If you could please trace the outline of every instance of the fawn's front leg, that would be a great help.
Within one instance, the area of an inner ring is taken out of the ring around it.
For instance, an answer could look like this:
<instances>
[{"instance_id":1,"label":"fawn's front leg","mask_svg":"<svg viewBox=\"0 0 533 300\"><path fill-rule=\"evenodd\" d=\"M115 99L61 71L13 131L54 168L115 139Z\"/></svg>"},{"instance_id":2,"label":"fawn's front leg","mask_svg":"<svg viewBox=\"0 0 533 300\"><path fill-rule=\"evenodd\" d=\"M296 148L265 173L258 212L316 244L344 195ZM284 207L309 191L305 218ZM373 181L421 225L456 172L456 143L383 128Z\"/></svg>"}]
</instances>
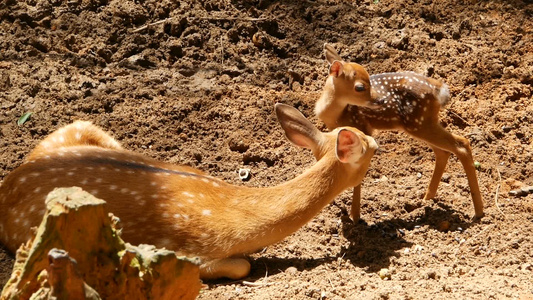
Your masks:
<instances>
[{"instance_id":1,"label":"fawn's front leg","mask_svg":"<svg viewBox=\"0 0 533 300\"><path fill-rule=\"evenodd\" d=\"M361 192L361 187L362 183L354 187L352 198L352 204L351 208L350 215L354 223L358 222L360 218Z\"/></svg>"},{"instance_id":2,"label":"fawn's front leg","mask_svg":"<svg viewBox=\"0 0 533 300\"><path fill-rule=\"evenodd\" d=\"M435 166L433 174L431 180L424 198L424 200L428 200L434 198L441 179L446 167L448 159L451 154L452 153L441 149L431 145L431 147L435 154L436 159L435 162Z\"/></svg>"}]
</instances>

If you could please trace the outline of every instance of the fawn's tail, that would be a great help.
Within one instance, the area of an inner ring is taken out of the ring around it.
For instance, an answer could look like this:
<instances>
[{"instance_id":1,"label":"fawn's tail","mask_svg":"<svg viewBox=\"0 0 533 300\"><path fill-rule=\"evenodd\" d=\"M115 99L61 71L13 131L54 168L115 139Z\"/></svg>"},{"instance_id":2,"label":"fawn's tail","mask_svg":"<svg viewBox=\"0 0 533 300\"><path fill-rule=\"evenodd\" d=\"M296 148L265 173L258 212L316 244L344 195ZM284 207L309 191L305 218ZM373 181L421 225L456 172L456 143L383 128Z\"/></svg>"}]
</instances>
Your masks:
<instances>
[{"instance_id":1,"label":"fawn's tail","mask_svg":"<svg viewBox=\"0 0 533 300\"><path fill-rule=\"evenodd\" d=\"M435 93L435 95L441 106L442 107L443 107L449 102L451 98L448 86L444 83L442 83L440 87L436 88Z\"/></svg>"}]
</instances>

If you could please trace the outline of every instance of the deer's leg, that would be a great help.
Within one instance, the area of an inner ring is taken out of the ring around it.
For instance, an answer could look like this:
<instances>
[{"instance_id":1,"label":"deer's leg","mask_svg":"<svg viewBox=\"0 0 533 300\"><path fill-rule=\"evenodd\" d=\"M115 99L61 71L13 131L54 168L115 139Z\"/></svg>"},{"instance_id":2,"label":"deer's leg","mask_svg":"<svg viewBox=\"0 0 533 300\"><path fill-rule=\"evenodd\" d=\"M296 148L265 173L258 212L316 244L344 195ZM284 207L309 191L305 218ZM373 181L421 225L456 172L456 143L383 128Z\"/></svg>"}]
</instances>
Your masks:
<instances>
[{"instance_id":1,"label":"deer's leg","mask_svg":"<svg viewBox=\"0 0 533 300\"><path fill-rule=\"evenodd\" d=\"M483 217L483 203L478 183L469 141L465 138L451 133L447 131L439 124L435 123L436 124L425 125L425 127L416 133L409 132L419 138L440 149L454 153L458 157L464 168L469 184L475 210L476 217Z\"/></svg>"},{"instance_id":2,"label":"deer's leg","mask_svg":"<svg viewBox=\"0 0 533 300\"><path fill-rule=\"evenodd\" d=\"M246 277L249 273L251 268L250 264L247 259L241 258L227 258L223 259L219 259L205 262L200 267L200 278L205 280L223 278L227 278L235 280L240 279Z\"/></svg>"},{"instance_id":3,"label":"deer's leg","mask_svg":"<svg viewBox=\"0 0 533 300\"><path fill-rule=\"evenodd\" d=\"M436 147L432 146L434 152L436 157L435 166L431 180L426 193L424 199L427 200L434 198L436 194L440 181L445 170L446 165L451 152L446 151Z\"/></svg>"},{"instance_id":4,"label":"deer's leg","mask_svg":"<svg viewBox=\"0 0 533 300\"><path fill-rule=\"evenodd\" d=\"M352 204L350 214L354 223L358 222L360 218L360 211L361 191L361 185L363 184L361 184L354 187L352 198Z\"/></svg>"}]
</instances>

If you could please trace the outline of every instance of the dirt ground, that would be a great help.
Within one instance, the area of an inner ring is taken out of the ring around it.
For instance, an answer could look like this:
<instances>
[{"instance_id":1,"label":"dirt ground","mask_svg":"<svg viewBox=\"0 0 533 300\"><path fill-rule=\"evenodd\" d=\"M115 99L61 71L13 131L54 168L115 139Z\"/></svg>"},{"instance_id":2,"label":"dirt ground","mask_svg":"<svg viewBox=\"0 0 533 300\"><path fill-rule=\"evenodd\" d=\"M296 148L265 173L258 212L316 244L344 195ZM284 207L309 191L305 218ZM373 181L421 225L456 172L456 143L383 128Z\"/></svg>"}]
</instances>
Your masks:
<instances>
[{"instance_id":1,"label":"dirt ground","mask_svg":"<svg viewBox=\"0 0 533 300\"><path fill-rule=\"evenodd\" d=\"M442 123L452 132L469 138L475 160L479 162L478 177L487 216L473 221L473 207L464 170L456 157L452 156L434 201L422 200L434 167L434 156L430 148L403 133L382 132L375 135L381 149L375 157L362 187L362 221L354 225L348 217L352 191L346 191L306 226L282 242L251 255L252 273L246 280L207 282L199 297L205 299L533 299L533 194L519 197L510 195L509 190L533 185L533 5L532 1L427 1L358 0L354 1L184 0L72 0L4 0L0 4L0 180L13 170L39 141L59 127L78 119L89 120L113 134L125 147L160 160L193 166L236 185L271 186L289 180L315 162L309 151L298 149L285 140L272 111L275 101L294 105L325 131L312 111L329 70L321 49L325 42L331 43L345 59L363 64L371 73L410 70L447 82L453 99L441 113ZM0 288L7 282L13 262L13 255L0 249ZM238 168L251 168L252 179L242 183L237 176ZM17 120L25 112L33 112L29 120L19 127ZM386 268L389 272L383 280L378 273Z\"/></svg>"}]
</instances>

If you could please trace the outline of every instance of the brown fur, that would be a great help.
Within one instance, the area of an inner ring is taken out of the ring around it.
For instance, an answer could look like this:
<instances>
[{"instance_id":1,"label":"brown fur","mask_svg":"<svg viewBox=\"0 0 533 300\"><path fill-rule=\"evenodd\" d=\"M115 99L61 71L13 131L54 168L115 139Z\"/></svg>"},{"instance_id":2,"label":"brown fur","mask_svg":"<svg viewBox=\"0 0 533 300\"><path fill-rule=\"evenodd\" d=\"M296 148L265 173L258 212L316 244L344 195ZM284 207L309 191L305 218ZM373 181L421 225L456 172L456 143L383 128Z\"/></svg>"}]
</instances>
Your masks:
<instances>
[{"instance_id":1,"label":"brown fur","mask_svg":"<svg viewBox=\"0 0 533 300\"><path fill-rule=\"evenodd\" d=\"M340 126L351 126L359 129L370 136L375 129L382 130L396 130L403 131L417 139L424 141L429 144L436 154L436 166L424 199L431 199L436 195L436 191L446 165L449 156L452 152L459 158L466 172L475 209L476 218L483 216L483 203L478 184L469 141L465 138L446 131L439 123L439 111L450 99L448 87L440 81L410 72L377 74L370 76L362 65L344 62L331 46L325 45L325 55L330 65L330 75L327 79L322 94L315 107L315 113L327 126L331 130ZM354 220L358 220L360 216L360 186L356 186L354 192L351 216ZM357 90L357 86L365 88L361 91Z\"/></svg>"},{"instance_id":2,"label":"brown fur","mask_svg":"<svg viewBox=\"0 0 533 300\"><path fill-rule=\"evenodd\" d=\"M176 250L180 254L200 257L205 261L201 268L203 278L231 277L238 278L248 275L250 265L246 260L230 257L252 252L279 241L305 224L345 189L359 183L365 174L376 146L374 140L351 127L329 133L321 133L293 107L277 104L276 112L288 139L298 145L312 150L318 162L298 177L278 186L266 188L251 188L231 185L192 168L159 162L123 149L116 141L97 127L87 122L76 122L51 134L30 154L28 160L6 177L0 189L0 201L3 216L0 222L0 240L12 252L30 237L30 228L39 224L45 211L44 199L49 192L58 187L78 186L98 197L107 201L109 210L120 218L124 227L122 237L133 244L145 243ZM336 157L342 157L343 163Z\"/></svg>"}]
</instances>

